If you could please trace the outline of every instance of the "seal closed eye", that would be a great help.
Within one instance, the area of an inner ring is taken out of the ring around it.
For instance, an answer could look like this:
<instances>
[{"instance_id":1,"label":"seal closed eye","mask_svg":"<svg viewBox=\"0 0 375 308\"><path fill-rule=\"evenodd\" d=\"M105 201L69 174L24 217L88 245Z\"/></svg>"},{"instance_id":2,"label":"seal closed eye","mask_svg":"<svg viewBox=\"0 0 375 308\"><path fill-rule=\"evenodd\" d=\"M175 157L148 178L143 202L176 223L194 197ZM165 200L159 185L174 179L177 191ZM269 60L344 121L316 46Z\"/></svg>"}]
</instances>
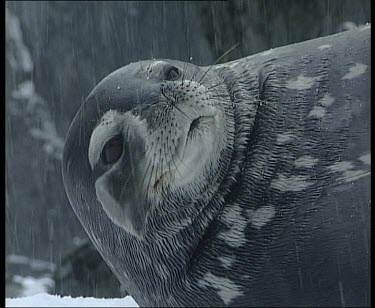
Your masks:
<instances>
[{"instance_id":1,"label":"seal closed eye","mask_svg":"<svg viewBox=\"0 0 375 308\"><path fill-rule=\"evenodd\" d=\"M173 60L155 60L132 63L114 72L102 80L89 95L74 119L67 135L63 159L63 178L69 201L95 246L128 292L140 306L164 307L223 306L267 307L312 306L334 307L345 306L370 306L371 299L370 260L370 134L370 29L364 28L271 50L263 53L210 67L201 67Z\"/></svg>"}]
</instances>

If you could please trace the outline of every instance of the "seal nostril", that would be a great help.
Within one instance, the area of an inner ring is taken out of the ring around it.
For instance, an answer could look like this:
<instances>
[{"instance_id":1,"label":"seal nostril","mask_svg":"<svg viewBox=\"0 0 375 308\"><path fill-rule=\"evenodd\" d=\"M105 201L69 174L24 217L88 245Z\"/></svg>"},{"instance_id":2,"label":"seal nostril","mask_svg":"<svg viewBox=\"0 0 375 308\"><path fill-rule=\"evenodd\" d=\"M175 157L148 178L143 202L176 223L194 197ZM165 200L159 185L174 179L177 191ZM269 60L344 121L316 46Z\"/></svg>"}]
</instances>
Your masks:
<instances>
[{"instance_id":1,"label":"seal nostril","mask_svg":"<svg viewBox=\"0 0 375 308\"><path fill-rule=\"evenodd\" d=\"M104 165L107 165L115 163L122 156L123 150L123 141L122 136L118 135L114 137L107 141L103 148L101 155L101 159Z\"/></svg>"},{"instance_id":2,"label":"seal nostril","mask_svg":"<svg viewBox=\"0 0 375 308\"><path fill-rule=\"evenodd\" d=\"M177 79L181 76L181 72L180 69L174 66L170 66L166 71L165 74L165 78L166 80L173 81Z\"/></svg>"}]
</instances>

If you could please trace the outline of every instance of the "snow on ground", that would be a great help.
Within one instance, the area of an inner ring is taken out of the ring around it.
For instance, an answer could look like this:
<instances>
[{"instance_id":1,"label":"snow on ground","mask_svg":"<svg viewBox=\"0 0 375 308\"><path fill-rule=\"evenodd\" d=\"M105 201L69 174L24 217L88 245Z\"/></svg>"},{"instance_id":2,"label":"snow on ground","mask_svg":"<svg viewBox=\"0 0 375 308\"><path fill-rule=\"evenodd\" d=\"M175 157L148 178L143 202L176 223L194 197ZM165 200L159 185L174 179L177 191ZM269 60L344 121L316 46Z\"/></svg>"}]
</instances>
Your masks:
<instances>
[{"instance_id":1,"label":"snow on ground","mask_svg":"<svg viewBox=\"0 0 375 308\"><path fill-rule=\"evenodd\" d=\"M23 277L16 275L13 278L13 282L18 284L21 288L20 296L24 297L34 295L40 293L46 292L50 289L48 288L53 288L54 284L54 282L51 278L47 277L35 278L29 276L27 277Z\"/></svg>"},{"instance_id":2,"label":"snow on ground","mask_svg":"<svg viewBox=\"0 0 375 308\"><path fill-rule=\"evenodd\" d=\"M58 295L51 295L46 292L53 286L54 283L52 279L48 277L32 278L34 277L23 277L16 275L12 278L12 283L19 288L18 292L12 294L16 294L17 298L6 298L6 307L139 307L132 297L128 296L124 298L103 299L88 297L79 297L73 298L70 296L66 296L62 297ZM21 259L17 259L19 261L23 261Z\"/></svg>"},{"instance_id":3,"label":"snow on ground","mask_svg":"<svg viewBox=\"0 0 375 308\"><path fill-rule=\"evenodd\" d=\"M8 282L7 287L8 289L12 287L17 289L17 292L8 292L8 294L16 294L14 298L6 298L6 307L139 307L132 297L128 296L124 298L103 299L88 297L79 297L73 298L70 296L66 296L62 297L58 295L51 295L47 293L52 287L53 289L54 281L49 277L41 277L37 278L29 276L25 277L14 275L11 280L11 283ZM14 263L20 264L25 263L29 259L19 256L11 256L7 258ZM35 260L32 262L28 261L35 267L45 267L49 265L49 263L43 263Z\"/></svg>"},{"instance_id":4,"label":"snow on ground","mask_svg":"<svg viewBox=\"0 0 375 308\"><path fill-rule=\"evenodd\" d=\"M135 301L129 296L124 298L108 299L86 298L81 297L75 298L68 296L62 297L45 293L40 293L35 295L26 297L11 299L7 297L5 306L8 307L139 307Z\"/></svg>"}]
</instances>

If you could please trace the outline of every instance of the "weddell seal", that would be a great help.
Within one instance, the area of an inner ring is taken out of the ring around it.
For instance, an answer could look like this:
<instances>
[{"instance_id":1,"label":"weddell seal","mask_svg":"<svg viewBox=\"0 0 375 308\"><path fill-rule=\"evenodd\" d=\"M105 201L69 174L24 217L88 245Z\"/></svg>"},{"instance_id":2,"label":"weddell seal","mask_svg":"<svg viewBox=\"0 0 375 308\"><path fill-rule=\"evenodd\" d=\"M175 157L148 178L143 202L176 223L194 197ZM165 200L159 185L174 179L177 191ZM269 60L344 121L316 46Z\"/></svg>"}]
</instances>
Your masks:
<instances>
[{"instance_id":1,"label":"weddell seal","mask_svg":"<svg viewBox=\"0 0 375 308\"><path fill-rule=\"evenodd\" d=\"M202 67L173 60L154 60L132 63L115 71L101 81L88 96L75 117L67 134L62 167L64 183L71 205L95 246L128 292L142 306L370 306L370 26L363 28L275 49L224 64Z\"/></svg>"}]
</instances>

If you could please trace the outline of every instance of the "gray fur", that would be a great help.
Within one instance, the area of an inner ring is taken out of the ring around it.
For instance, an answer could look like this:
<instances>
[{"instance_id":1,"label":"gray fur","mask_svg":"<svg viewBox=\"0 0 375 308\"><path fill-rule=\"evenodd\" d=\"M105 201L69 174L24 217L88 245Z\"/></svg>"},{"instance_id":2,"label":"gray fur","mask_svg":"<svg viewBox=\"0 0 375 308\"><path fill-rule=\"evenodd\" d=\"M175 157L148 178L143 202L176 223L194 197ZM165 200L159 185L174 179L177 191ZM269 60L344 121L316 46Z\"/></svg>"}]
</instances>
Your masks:
<instances>
[{"instance_id":1,"label":"gray fur","mask_svg":"<svg viewBox=\"0 0 375 308\"><path fill-rule=\"evenodd\" d=\"M124 286L140 306L343 306L370 306L370 201L370 29L356 29L331 36L279 48L213 67L201 67L173 60L143 61L123 67L106 77L90 94L72 122L65 145L63 164L63 176L67 194L74 210L97 249ZM117 133L124 137L122 157L112 165L102 167L100 155L108 139ZM170 66L178 67L184 75L175 81L164 80ZM205 117L190 134L191 125L200 116Z\"/></svg>"}]
</instances>

